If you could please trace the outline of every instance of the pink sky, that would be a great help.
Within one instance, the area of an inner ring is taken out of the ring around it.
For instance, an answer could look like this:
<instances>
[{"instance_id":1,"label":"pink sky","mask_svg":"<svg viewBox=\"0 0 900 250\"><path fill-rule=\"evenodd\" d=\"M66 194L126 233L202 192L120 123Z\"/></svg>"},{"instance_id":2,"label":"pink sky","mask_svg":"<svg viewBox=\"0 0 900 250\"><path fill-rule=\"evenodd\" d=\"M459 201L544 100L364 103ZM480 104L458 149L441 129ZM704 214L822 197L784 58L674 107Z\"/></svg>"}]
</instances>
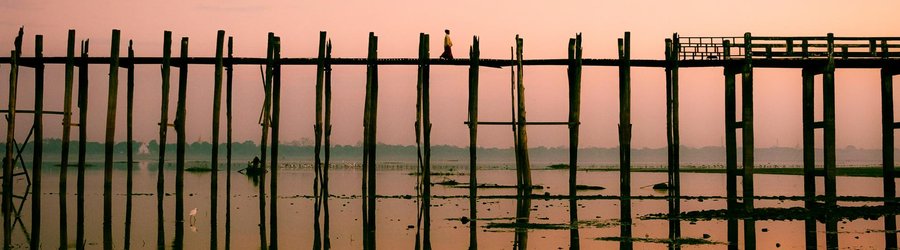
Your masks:
<instances>
[{"instance_id":1,"label":"pink sky","mask_svg":"<svg viewBox=\"0 0 900 250\"><path fill-rule=\"evenodd\" d=\"M0 5L0 43L6 51L13 50L12 42L19 26L26 26L24 56L32 57L34 34L45 35L45 56L65 56L66 30L76 28L78 39L90 38L92 56L108 56L111 29L122 29L123 53L128 39L133 39L137 56L161 56L163 30L173 30L175 40L189 35L191 56L214 56L216 30L223 29L235 39L235 56L264 57L267 31L282 36L282 57L315 57L319 31L327 31L334 44L334 57L365 57L367 35L371 30L379 36L379 57L416 57L419 32L431 33L431 48L440 48L443 29L451 29L456 57L466 57L472 34L481 37L482 58L507 58L516 33L524 37L526 58L565 58L568 39L578 32L584 33L584 58L616 58L616 38L631 30L633 59L663 59L664 40L675 32L687 36L736 36L746 32L770 36L820 36L832 31L837 36L900 36L899 1L760 1L731 7L720 1L567 1L561 4L542 1L310 1L133 1L3 1ZM755 69L755 121L757 147L801 145L800 70ZM879 71L839 69L836 74L837 147L881 148ZM720 146L724 139L723 80L721 68L681 69L681 137L683 146ZM581 147L613 147L617 146L618 98L616 67L585 67L583 77ZM414 144L415 94L415 66L384 66L380 68L379 143ZM467 67L432 66L433 144L467 145L466 110ZM632 73L633 147L665 147L665 93L664 70L655 68L633 68ZM315 70L313 66L285 66L283 77L282 142L312 138ZM334 143L355 144L361 140L365 71L363 66L336 66L334 72ZM529 121L564 121L568 115L565 67L526 67L525 75ZM259 140L259 126L255 126L263 96L257 67L243 65L235 70L235 141ZM160 83L158 65L136 68L135 137L141 141L156 140L160 101ZM191 66L188 93L188 140L211 140L212 66ZM509 120L509 69L481 68L480 120L487 121ZM100 141L104 135L108 66L96 65L91 68L89 139ZM47 66L45 110L62 110L63 66ZM530 146L568 146L565 127L530 127ZM488 147L511 147L512 135L508 127L481 127L479 144ZM20 69L19 109L33 108L33 69ZM125 69L121 71L117 140L125 140ZM60 117L46 117L46 137L61 137ZM19 136L24 137L32 118L21 114L18 120ZM172 77L171 118L175 116L176 77ZM6 83L10 66L0 64L0 74ZM4 109L9 91L5 86L0 91ZM435 57L441 53L435 49L430 53ZM176 42L173 55L179 54Z\"/></svg>"}]
</instances>

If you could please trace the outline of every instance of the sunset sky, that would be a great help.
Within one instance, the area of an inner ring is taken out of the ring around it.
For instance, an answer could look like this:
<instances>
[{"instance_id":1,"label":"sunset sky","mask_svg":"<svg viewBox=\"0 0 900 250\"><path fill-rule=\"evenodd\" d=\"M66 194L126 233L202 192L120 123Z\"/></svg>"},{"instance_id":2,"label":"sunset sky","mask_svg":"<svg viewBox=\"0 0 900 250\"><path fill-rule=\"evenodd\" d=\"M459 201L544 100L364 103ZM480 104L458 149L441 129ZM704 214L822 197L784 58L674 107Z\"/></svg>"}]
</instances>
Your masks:
<instances>
[{"instance_id":1,"label":"sunset sky","mask_svg":"<svg viewBox=\"0 0 900 250\"><path fill-rule=\"evenodd\" d=\"M664 40L676 32L685 36L738 36L748 31L761 36L823 36L831 31L836 36L900 36L900 1L766 0L725 7L729 2L706 0L684 1L400 1L237 1L6 1L0 3L0 47L8 57L18 28L25 26L24 56L32 57L35 33L44 35L45 56L65 56L66 31L76 29L77 40L91 39L91 56L109 56L111 29L122 29L122 56L132 38L137 56L161 56L164 29L174 32L173 56L179 53L177 42L183 36L190 37L190 56L214 56L216 33L220 28L235 39L235 57L265 57L266 32L275 32L282 40L282 57L316 57L319 31L327 31L334 45L334 57L365 57L368 31L379 35L379 58L416 58L419 32L431 34L431 57L439 56L444 29L451 29L454 56L465 59L474 34L481 38L481 58L509 59L516 33L524 38L524 58L565 58L568 39L580 31L584 35L584 58L616 58L616 39L631 31L633 59L663 59ZM757 147L801 145L801 80L800 69L755 69L755 126ZM879 71L840 69L836 73L837 147L881 148ZM724 142L724 87L721 68L681 69L681 139L684 147L719 146ZM583 75L581 147L617 147L618 99L618 72L616 67L585 67ZM412 66L380 66L378 142L389 144L414 144L416 67ZM466 125L467 67L437 66L431 67L433 144L468 145ZM665 80L662 68L632 68L633 147L665 147ZM282 143L313 137L315 66L285 66L283 70ZM334 144L356 144L361 141L365 74L365 66L334 66ZM527 114L530 121L566 121L568 108L565 66L531 66L525 72ZM260 128L256 123L263 97L258 66L237 66L235 72L234 141L259 140ZM145 65L136 67L135 138L140 141L157 140L160 102L159 65ZM190 66L187 140L211 140L213 66ZM481 68L480 120L485 121L507 121L510 116L509 69ZM104 137L108 65L90 66L89 140L101 141ZM63 65L49 65L46 73L45 110L62 110ZM529 146L568 146L566 127L529 127ZM480 127L479 144L485 147L511 147L513 135L507 126ZM20 68L18 109L33 108L33 69ZM125 69L121 69L117 140L125 139ZM7 108L9 65L0 65L0 106ZM61 137L60 116L45 117L46 137ZM178 68L173 67L170 118L174 119ZM23 139L32 120L30 115L18 115L18 133ZM817 94L817 119L821 119L821 97Z\"/></svg>"}]
</instances>

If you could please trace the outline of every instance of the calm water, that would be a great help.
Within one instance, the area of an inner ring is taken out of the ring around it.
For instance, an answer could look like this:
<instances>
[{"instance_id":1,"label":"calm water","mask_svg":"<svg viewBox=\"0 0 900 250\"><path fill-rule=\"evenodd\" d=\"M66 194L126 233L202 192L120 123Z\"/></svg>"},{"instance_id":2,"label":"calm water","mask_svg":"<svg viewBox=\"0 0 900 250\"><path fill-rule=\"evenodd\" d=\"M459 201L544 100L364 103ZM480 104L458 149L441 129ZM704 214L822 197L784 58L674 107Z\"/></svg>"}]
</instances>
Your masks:
<instances>
[{"instance_id":1,"label":"calm water","mask_svg":"<svg viewBox=\"0 0 900 250\"><path fill-rule=\"evenodd\" d=\"M377 245L379 249L412 249L415 241L417 205L415 199L403 196L415 196L416 176L411 174L415 167L392 167L377 172L377 193L384 196L377 202ZM313 229L312 168L290 164L279 171L278 216L279 246L285 249L306 249L312 247ZM330 170L331 241L333 249L362 249L361 201L359 197L362 175L358 168L340 167ZM434 185L432 215L432 244L434 249L467 249L470 224L464 224L458 219L469 214L468 189ZM140 162L135 164L134 177L132 248L156 248L157 199L156 194L157 162ZM231 242L233 249L259 249L259 205L258 188L248 176L232 172ZM210 172L195 173L187 172L184 179L185 193L183 197L185 206L184 245L191 249L208 249L210 236ZM596 240L602 237L619 237L620 200L616 199L586 199L578 201L577 215L580 220L593 222L579 228L582 249L616 249L620 243L616 241ZM486 228L490 222L513 222L517 204L515 199L500 197L478 199L478 241L480 249L512 249L515 241L514 228ZM102 248L103 164L95 164L85 171L85 229L88 248ZM756 221L757 248L804 249L804 220L794 221ZM841 248L862 249L884 249L884 217L873 220L840 221L838 237ZM52 165L43 172L42 245L45 249L59 246L58 167ZM632 237L664 240L668 238L669 221L641 219L643 215L668 212L668 202L663 199L633 199L632 203ZM727 249L727 223L723 220L681 222L682 237L708 240L718 244L682 245L684 249ZM725 174L682 173L682 196L725 196ZM802 176L760 175L755 178L756 196L803 196ZM569 224L569 201L565 199L531 199L530 224ZM126 172L121 162L113 173L113 246L118 249L123 248L126 192L125 188ZM569 249L570 230L558 229L528 229L528 249ZM838 196L882 196L881 178L837 177ZM619 195L618 172L581 172L578 177L579 184L605 187L607 189L579 191L580 195ZM537 193L567 195L568 170L534 170L533 175L534 184L544 186ZM171 247L175 233L175 171L171 163L166 169L165 226L167 244ZM30 200L14 199L15 207L21 207L20 223L15 224L13 231L13 246L27 248L32 229ZM665 192L653 190L650 185L667 181L666 173L632 173L632 196L665 196ZM76 168L70 168L68 175L68 246L74 246L76 222ZM491 169L478 171L478 183L516 185L515 170ZM225 248L226 171L219 171L218 247ZM725 209L725 199L685 199L681 201L681 211ZM469 182L465 167L436 167L435 172L458 174L434 176L433 182L455 180L461 183ZM803 201L763 199L755 201L756 207L803 207ZM479 196L514 195L515 189L479 189ZM660 243L634 242L634 249L665 249L668 244ZM825 225L817 222L818 248L825 248ZM26 185L25 178L15 178L15 193L21 195ZM877 202L839 202L845 206L881 205ZM193 221L188 214L195 207L198 212ZM818 192L822 193L823 182L819 177ZM200 166L204 163L188 163L188 167ZM235 165L235 171L243 167Z\"/></svg>"}]
</instances>

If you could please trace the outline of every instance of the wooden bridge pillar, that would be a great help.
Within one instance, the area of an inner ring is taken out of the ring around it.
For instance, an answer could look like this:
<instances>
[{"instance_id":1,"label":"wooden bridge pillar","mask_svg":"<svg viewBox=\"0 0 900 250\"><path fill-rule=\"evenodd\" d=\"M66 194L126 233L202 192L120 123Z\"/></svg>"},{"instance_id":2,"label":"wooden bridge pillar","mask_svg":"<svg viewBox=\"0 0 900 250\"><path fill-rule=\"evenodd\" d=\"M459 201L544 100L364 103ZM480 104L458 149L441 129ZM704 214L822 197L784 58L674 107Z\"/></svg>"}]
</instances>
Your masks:
<instances>
[{"instance_id":1,"label":"wooden bridge pillar","mask_svg":"<svg viewBox=\"0 0 900 250\"><path fill-rule=\"evenodd\" d=\"M120 30L112 30L112 39L110 59L108 94L108 103L106 125L104 181L104 193L103 212L104 216L103 223L103 245L104 249L112 249L112 196L112 173L113 163L115 128L117 102L118 80L119 57L120 41Z\"/></svg>"},{"instance_id":2,"label":"wooden bridge pillar","mask_svg":"<svg viewBox=\"0 0 900 250\"><path fill-rule=\"evenodd\" d=\"M164 208L165 186L164 170L165 166L165 160L167 140L167 133L169 129L169 103L171 60L171 51L172 35L171 31L164 31L163 50L161 72L161 107L159 129L159 137L158 154L159 154L157 174L157 238L156 242L157 246L164 246L168 244L165 239ZM84 124L82 120L82 128Z\"/></svg>"},{"instance_id":3,"label":"wooden bridge pillar","mask_svg":"<svg viewBox=\"0 0 900 250\"><path fill-rule=\"evenodd\" d=\"M125 236L124 249L130 249L132 217L133 203L132 204L133 185L134 152L133 127L134 87L134 56L133 41L129 39L127 55L128 63L124 66L127 68L126 85L126 164L127 168L126 185L126 200L125 223Z\"/></svg>"},{"instance_id":4,"label":"wooden bridge pillar","mask_svg":"<svg viewBox=\"0 0 900 250\"><path fill-rule=\"evenodd\" d=\"M736 114L736 74L739 74L740 70L736 65L726 62L724 69L725 91L724 95L725 119L726 184L726 196L728 216L728 249L738 249L739 242L737 213L738 209L737 194L737 178L738 174L737 165L737 143L736 134L738 128ZM730 51L731 41L725 40L723 43L724 49L724 59L730 58Z\"/></svg>"},{"instance_id":5,"label":"wooden bridge pillar","mask_svg":"<svg viewBox=\"0 0 900 250\"><path fill-rule=\"evenodd\" d=\"M569 100L569 117L568 124L570 136L569 139L570 144L569 149L569 195L570 227L570 249L580 249L580 238L578 229L577 204L577 180L578 158L579 133L580 121L581 88L582 64L582 37L579 32L575 38L569 40L568 53L569 66L568 66Z\"/></svg>"},{"instance_id":6,"label":"wooden bridge pillar","mask_svg":"<svg viewBox=\"0 0 900 250\"><path fill-rule=\"evenodd\" d=\"M72 94L74 71L75 35L75 30L69 30L67 38L67 54L65 68L65 73L63 123L63 130L61 150L61 162L59 186L59 202L60 206L59 211L60 245L67 247L68 242L67 225L67 175L69 156L69 151L71 132L71 110Z\"/></svg>"},{"instance_id":7,"label":"wooden bridge pillar","mask_svg":"<svg viewBox=\"0 0 900 250\"><path fill-rule=\"evenodd\" d=\"M894 119L893 96L893 76L900 73L896 68L881 68L882 120L883 171L883 188L884 206L896 207L897 205L895 189L896 183L895 184L894 136L897 125ZM888 215L884 216L885 230L885 249L897 249L896 223L896 217ZM884 57L886 60L886 52ZM888 49L882 48L886 51Z\"/></svg>"},{"instance_id":8,"label":"wooden bridge pillar","mask_svg":"<svg viewBox=\"0 0 900 250\"><path fill-rule=\"evenodd\" d=\"M823 70L823 126L824 134L823 138L824 144L824 150L823 155L824 159L825 179L826 208L836 208L836 159L835 155L836 151L835 138L835 85L834 72L835 70L833 52L834 52L834 38L832 32L827 35L828 46L828 60ZM830 249L838 247L837 222L834 218L828 218L826 225L826 246Z\"/></svg>"},{"instance_id":9,"label":"wooden bridge pillar","mask_svg":"<svg viewBox=\"0 0 900 250\"><path fill-rule=\"evenodd\" d=\"M275 250L278 249L278 208L277 204L278 198L278 171L280 167L278 163L279 151L280 123L280 114L281 76L280 37L276 36L273 41L273 62L271 92L270 94L271 98L271 147L270 151L271 157L271 163L270 167L271 171L270 194L270 214L269 218L270 222L270 242L269 249Z\"/></svg>"},{"instance_id":10,"label":"wooden bridge pillar","mask_svg":"<svg viewBox=\"0 0 900 250\"><path fill-rule=\"evenodd\" d=\"M631 147L631 122L630 108L631 104L630 97L630 69L631 65L630 56L630 32L625 32L624 38L618 39L619 69L619 89L620 109L619 114L620 118L618 128L619 132L620 184L620 209L621 230L620 237L627 240L620 241L620 249L631 249L633 246L630 239L632 237L631 222L632 222L631 215L630 181L631 163L630 155Z\"/></svg>"},{"instance_id":11,"label":"wooden bridge pillar","mask_svg":"<svg viewBox=\"0 0 900 250\"><path fill-rule=\"evenodd\" d=\"M743 147L743 152L742 156L743 164L743 175L742 179L743 187L743 198L744 208L747 215L744 221L745 243L745 250L756 249L755 225L755 221L752 215L754 208L754 188L753 177L754 167L754 141L753 118L753 89L752 42L752 37L749 32L744 35L745 56L741 73L742 77L742 119L741 123Z\"/></svg>"},{"instance_id":12,"label":"wooden bridge pillar","mask_svg":"<svg viewBox=\"0 0 900 250\"><path fill-rule=\"evenodd\" d=\"M468 103L469 137L470 141L469 148L470 163L469 170L469 194L470 198L469 202L470 216L470 239L469 250L477 250L477 190L477 139L478 113L478 99L480 52L479 40L477 36L473 36L473 43L470 49L470 60L468 86Z\"/></svg>"},{"instance_id":13,"label":"wooden bridge pillar","mask_svg":"<svg viewBox=\"0 0 900 250\"><path fill-rule=\"evenodd\" d=\"M319 34L319 43L317 59L316 72L315 98L316 104L314 131L315 142L314 151L314 171L315 175L313 184L314 200L314 229L313 250L321 249L322 240L321 235L322 230L319 219L322 208L322 201L328 198L322 196L319 189L323 181L322 170L321 153L323 130L322 126L323 112L323 105L324 71L326 43L327 34L322 30Z\"/></svg>"},{"instance_id":14,"label":"wooden bridge pillar","mask_svg":"<svg viewBox=\"0 0 900 250\"><path fill-rule=\"evenodd\" d=\"M222 88L223 78L223 70L224 64L223 57L225 34L224 30L219 30L217 33L214 70L212 124L211 172L210 187L211 192L210 224L210 248L217 249L218 239L218 180L219 158L219 144Z\"/></svg>"},{"instance_id":15,"label":"wooden bridge pillar","mask_svg":"<svg viewBox=\"0 0 900 250\"><path fill-rule=\"evenodd\" d=\"M187 37L182 37L180 56L181 63L178 64L179 69L178 90L175 125L176 137L176 169L175 188L176 192L175 217L175 232L174 249L180 249L183 247L184 215L184 203L183 199L184 191L184 175L186 143L186 129L185 131L187 85L188 67L187 61L188 57L188 43L189 41Z\"/></svg>"},{"instance_id":16,"label":"wooden bridge pillar","mask_svg":"<svg viewBox=\"0 0 900 250\"><path fill-rule=\"evenodd\" d=\"M417 86L417 109L415 129L417 146L421 137L423 143L420 161L420 166L422 171L421 180L422 201L420 209L422 216L422 228L423 234L421 238L421 249L431 250L431 146L431 142L430 131L431 127L430 118L430 76L429 51L429 35L424 33L420 33L419 44ZM419 239L417 236L416 242L417 250L419 246Z\"/></svg>"},{"instance_id":17,"label":"wooden bridge pillar","mask_svg":"<svg viewBox=\"0 0 900 250\"><path fill-rule=\"evenodd\" d=\"M373 33L369 32L369 40L367 62L367 73L366 92L364 114L364 139L363 172L363 210L364 242L364 249L370 250L374 250L376 245L376 163L376 149L377 141L376 137L377 127L378 74L377 65L377 48L378 38Z\"/></svg>"},{"instance_id":18,"label":"wooden bridge pillar","mask_svg":"<svg viewBox=\"0 0 900 250\"><path fill-rule=\"evenodd\" d=\"M228 38L227 51L228 60L225 67L226 75L226 193L225 238L225 250L231 250L231 245L230 237L231 233L231 193L232 141L232 118L233 70L233 39L230 35Z\"/></svg>"},{"instance_id":19,"label":"wooden bridge pillar","mask_svg":"<svg viewBox=\"0 0 900 250\"><path fill-rule=\"evenodd\" d=\"M680 162L679 155L680 149L679 124L678 73L678 38L677 34L673 34L673 39L666 39L665 57L667 62L666 73L666 86L667 98L666 102L667 112L668 176L668 181L669 187L668 191L669 219L669 239L677 239L681 237L681 233L680 220L673 218L680 213ZM680 244L670 244L671 248L680 249Z\"/></svg>"},{"instance_id":20,"label":"wooden bridge pillar","mask_svg":"<svg viewBox=\"0 0 900 250\"><path fill-rule=\"evenodd\" d=\"M12 187L13 168L15 167L14 152L16 145L14 138L15 132L16 99L18 71L18 60L21 53L21 46L23 33L23 29L20 28L15 44L16 49L11 52L10 59L10 73L9 96L7 122L6 152L3 167L3 191L2 204L4 241L3 245L5 249L11 248L11 237L12 219L11 217L12 207L13 185Z\"/></svg>"},{"instance_id":21,"label":"wooden bridge pillar","mask_svg":"<svg viewBox=\"0 0 900 250\"><path fill-rule=\"evenodd\" d=\"M79 67L79 92L78 97L79 119L79 138L77 182L76 193L77 191L76 206L76 248L80 249L84 249L85 241L84 222L84 186L86 154L87 132L88 122L87 118L88 108L89 79L88 75L89 63L87 62L89 50L89 40L83 40L81 46L81 51Z\"/></svg>"},{"instance_id":22,"label":"wooden bridge pillar","mask_svg":"<svg viewBox=\"0 0 900 250\"><path fill-rule=\"evenodd\" d=\"M36 64L34 65L35 71L35 91L34 118L32 127L34 134L32 172L34 181L32 183L32 232L30 246L33 250L40 248L41 232L41 208L42 180L41 173L43 158L43 108L44 86L44 79L43 46L43 35L35 35L35 54Z\"/></svg>"},{"instance_id":23,"label":"wooden bridge pillar","mask_svg":"<svg viewBox=\"0 0 900 250\"><path fill-rule=\"evenodd\" d=\"M532 186L531 175L530 160L528 152L528 148L526 126L526 120L525 97L523 55L523 39L516 35L516 94L517 106L516 139L518 151L517 160L517 167L520 178L519 190L522 195L530 195Z\"/></svg>"},{"instance_id":24,"label":"wooden bridge pillar","mask_svg":"<svg viewBox=\"0 0 900 250\"><path fill-rule=\"evenodd\" d=\"M816 199L815 164L815 139L814 110L815 106L814 101L814 82L815 70L810 68L804 68L802 72L802 103L803 143L804 195L805 207L811 210L817 208ZM805 238L807 245L811 244L815 247L817 240L816 219L810 216L805 219Z\"/></svg>"}]
</instances>

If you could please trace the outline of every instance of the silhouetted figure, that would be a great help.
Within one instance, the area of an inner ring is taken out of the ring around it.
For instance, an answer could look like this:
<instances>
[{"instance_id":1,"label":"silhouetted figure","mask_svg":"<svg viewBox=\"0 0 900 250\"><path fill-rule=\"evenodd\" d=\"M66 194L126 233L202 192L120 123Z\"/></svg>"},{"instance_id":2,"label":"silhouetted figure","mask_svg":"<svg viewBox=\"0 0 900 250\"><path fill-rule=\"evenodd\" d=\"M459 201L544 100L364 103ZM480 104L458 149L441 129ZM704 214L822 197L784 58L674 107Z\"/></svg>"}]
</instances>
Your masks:
<instances>
[{"instance_id":1,"label":"silhouetted figure","mask_svg":"<svg viewBox=\"0 0 900 250\"><path fill-rule=\"evenodd\" d=\"M254 157L252 161L248 163L248 167L244 169L237 171L239 172L248 175L252 176L265 174L266 170L260 166L260 160L258 157Z\"/></svg>"},{"instance_id":2,"label":"silhouetted figure","mask_svg":"<svg viewBox=\"0 0 900 250\"><path fill-rule=\"evenodd\" d=\"M449 35L450 33L449 29L445 29L444 47L444 51L440 56L440 58L445 59L453 59L453 56L451 51L452 43L451 39Z\"/></svg>"}]
</instances>

